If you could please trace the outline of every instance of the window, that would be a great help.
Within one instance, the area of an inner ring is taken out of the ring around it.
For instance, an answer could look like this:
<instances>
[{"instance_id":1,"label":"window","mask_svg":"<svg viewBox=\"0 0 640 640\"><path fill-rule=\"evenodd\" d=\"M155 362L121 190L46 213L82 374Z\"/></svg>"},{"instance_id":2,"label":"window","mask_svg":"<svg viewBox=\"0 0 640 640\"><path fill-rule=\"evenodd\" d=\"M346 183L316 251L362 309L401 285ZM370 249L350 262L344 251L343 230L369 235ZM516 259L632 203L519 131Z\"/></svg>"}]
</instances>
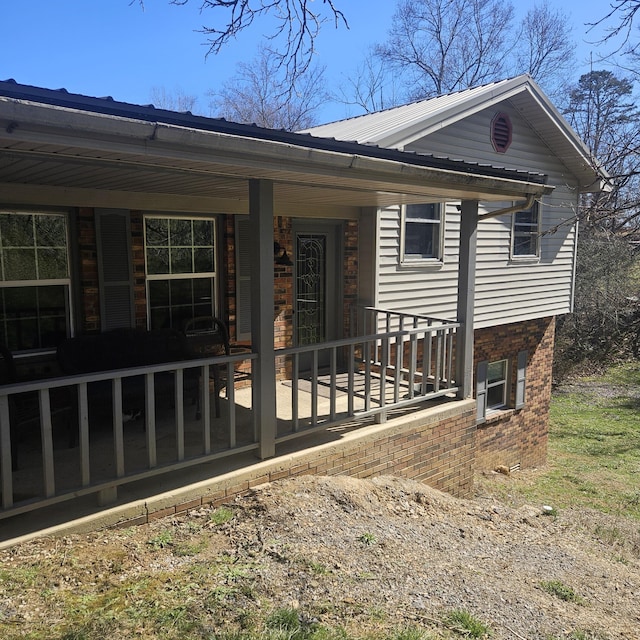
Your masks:
<instances>
[{"instance_id":1,"label":"window","mask_svg":"<svg viewBox=\"0 0 640 640\"><path fill-rule=\"evenodd\" d=\"M499 409L505 407L507 403L507 380L508 360L501 360L496 362L492 362L488 364L487 379L487 408L489 411Z\"/></svg>"},{"instance_id":2,"label":"window","mask_svg":"<svg viewBox=\"0 0 640 640\"><path fill-rule=\"evenodd\" d=\"M507 392L508 360L504 359L493 362L489 362L485 361L478 363L476 381L477 418L479 422L485 422L488 413L504 408L507 404Z\"/></svg>"},{"instance_id":3,"label":"window","mask_svg":"<svg viewBox=\"0 0 640 640\"><path fill-rule=\"evenodd\" d=\"M538 203L535 203L532 208L513 214L512 241L512 257L517 258L537 258L540 254L540 219Z\"/></svg>"},{"instance_id":4,"label":"window","mask_svg":"<svg viewBox=\"0 0 640 640\"><path fill-rule=\"evenodd\" d=\"M170 218L149 216L145 218L145 249L147 284L147 298L149 313L149 327L154 328L172 327L180 330L186 321L198 316L215 315L215 224L211 218Z\"/></svg>"},{"instance_id":5,"label":"window","mask_svg":"<svg viewBox=\"0 0 640 640\"><path fill-rule=\"evenodd\" d=\"M0 340L12 351L21 351L54 348L70 334L70 287L67 224L66 215L35 212L0 212Z\"/></svg>"},{"instance_id":6,"label":"window","mask_svg":"<svg viewBox=\"0 0 640 640\"><path fill-rule=\"evenodd\" d=\"M443 206L439 203L429 203L427 204L412 204L404 206L402 212L402 242L401 258L402 262L421 261L440 261L442 257L442 248Z\"/></svg>"},{"instance_id":7,"label":"window","mask_svg":"<svg viewBox=\"0 0 640 640\"><path fill-rule=\"evenodd\" d=\"M477 366L476 380L477 421L481 423L486 421L487 414L511 406L516 409L521 409L525 406L527 377L527 367L528 351L520 351L517 355L517 367L515 379L515 392L512 397L509 380L509 359L503 359L492 362L484 361L479 362ZM515 401L512 405L508 404L513 396Z\"/></svg>"}]
</instances>

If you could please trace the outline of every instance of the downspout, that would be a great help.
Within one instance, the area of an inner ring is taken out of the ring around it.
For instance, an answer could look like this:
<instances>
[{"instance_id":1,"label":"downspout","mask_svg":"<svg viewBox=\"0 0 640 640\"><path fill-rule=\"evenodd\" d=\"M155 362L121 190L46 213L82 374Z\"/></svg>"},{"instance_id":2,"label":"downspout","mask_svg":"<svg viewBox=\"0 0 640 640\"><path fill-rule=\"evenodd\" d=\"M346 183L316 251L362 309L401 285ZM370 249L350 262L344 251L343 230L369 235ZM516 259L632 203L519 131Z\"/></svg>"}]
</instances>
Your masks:
<instances>
[{"instance_id":1,"label":"downspout","mask_svg":"<svg viewBox=\"0 0 640 640\"><path fill-rule=\"evenodd\" d=\"M531 208L535 202L537 196L533 194L528 194L526 200L517 203L509 207L485 213L478 216L480 220L487 219L503 215L526 210Z\"/></svg>"}]
</instances>

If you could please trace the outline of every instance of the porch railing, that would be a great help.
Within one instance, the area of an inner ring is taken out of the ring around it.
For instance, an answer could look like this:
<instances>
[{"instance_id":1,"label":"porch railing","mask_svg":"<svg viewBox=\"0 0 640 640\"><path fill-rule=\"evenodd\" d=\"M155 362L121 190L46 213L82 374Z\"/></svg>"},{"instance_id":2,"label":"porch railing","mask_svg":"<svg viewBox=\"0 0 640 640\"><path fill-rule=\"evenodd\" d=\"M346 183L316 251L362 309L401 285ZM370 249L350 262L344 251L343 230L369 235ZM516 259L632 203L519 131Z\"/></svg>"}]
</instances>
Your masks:
<instances>
[{"instance_id":1,"label":"porch railing","mask_svg":"<svg viewBox=\"0 0 640 640\"><path fill-rule=\"evenodd\" d=\"M454 376L454 361L455 339L459 323L428 316L421 316L367 307L360 310L365 327L372 329L371 333L329 342L283 349L276 352L284 358L291 377L290 428L287 433L279 433L279 441L294 438L313 430L337 425L349 420L375 416L378 421L384 421L391 410L401 409L456 393L458 389ZM307 402L301 400L302 393L310 397ZM382 333L374 330L381 326L385 329Z\"/></svg>"},{"instance_id":2,"label":"porch railing","mask_svg":"<svg viewBox=\"0 0 640 640\"><path fill-rule=\"evenodd\" d=\"M212 366L222 373L241 371L250 379L258 353L240 354L83 375L61 377L0 387L0 519L90 494L98 494L103 504L114 500L120 486L243 452L260 451L258 416L252 409L252 386L226 384L226 401L217 416L207 385ZM368 308L360 311L371 329L368 333L326 343L277 350L277 367L284 367L287 379L278 385L276 442L282 442L318 430L345 425L360 426L365 419L385 420L392 411L408 410L415 405L455 394L458 390L454 375L454 351L458 323L433 318ZM142 414L138 422L127 423L127 401L134 386ZM18 467L13 468L12 451L23 428L29 437L28 447L18 446ZM74 440L73 446L61 440L60 425Z\"/></svg>"},{"instance_id":3,"label":"porch railing","mask_svg":"<svg viewBox=\"0 0 640 640\"><path fill-rule=\"evenodd\" d=\"M228 411L220 419L224 424L225 436L223 445L212 445L212 421L207 383L211 366L233 372L242 362L249 375L256 354L242 354L130 369L55 378L0 387L0 478L1 500L0 519L90 493L101 493L107 501L118 486L244 451L258 449L257 428L253 412L246 412L251 423L239 439L237 431L237 410L234 384L227 384ZM41 473L39 489L30 477L28 490L14 480L21 470L14 471L12 461L19 435L16 424L31 422L39 430L40 464L28 474ZM128 451L124 440L128 430L134 427L126 422L123 389L134 379L142 390L141 427L144 431L143 450L135 464L127 464ZM68 430L77 441L77 447L58 447L58 463L54 450L54 418L68 423ZM109 388L107 403L95 416L90 412L96 400L92 390L99 385ZM171 404L165 431L160 434L157 405L160 399ZM110 453L106 473L95 472L91 461L97 458L95 447L100 447L100 458L103 464L106 450ZM77 472L71 485L59 486L58 478L67 473L71 454ZM160 459L158 449L159 438L172 440L170 459ZM161 375L171 380L171 389L157 389L156 381ZM102 442L95 441L97 424L106 420L109 424L102 428ZM193 403L194 393L199 394L198 417ZM62 396L70 402L52 403L52 396L58 400ZM194 445L194 425L201 441ZM186 449L188 423L189 427L189 454Z\"/></svg>"}]
</instances>

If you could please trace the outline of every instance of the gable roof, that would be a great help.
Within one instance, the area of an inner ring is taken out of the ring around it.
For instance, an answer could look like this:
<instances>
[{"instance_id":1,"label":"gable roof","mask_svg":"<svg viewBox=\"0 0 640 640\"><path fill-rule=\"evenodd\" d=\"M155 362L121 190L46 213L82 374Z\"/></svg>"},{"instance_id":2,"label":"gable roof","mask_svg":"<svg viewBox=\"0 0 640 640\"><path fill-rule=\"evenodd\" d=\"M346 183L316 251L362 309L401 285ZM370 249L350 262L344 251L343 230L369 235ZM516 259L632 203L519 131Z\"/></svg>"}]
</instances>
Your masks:
<instances>
[{"instance_id":1,"label":"gable roof","mask_svg":"<svg viewBox=\"0 0 640 640\"><path fill-rule=\"evenodd\" d=\"M587 147L533 79L528 74L392 108L323 125L305 130L314 135L397 149L402 149L419 139L453 124L478 112L507 101L530 125L545 143L578 179L584 191L601 191L609 175L591 156Z\"/></svg>"}]
</instances>

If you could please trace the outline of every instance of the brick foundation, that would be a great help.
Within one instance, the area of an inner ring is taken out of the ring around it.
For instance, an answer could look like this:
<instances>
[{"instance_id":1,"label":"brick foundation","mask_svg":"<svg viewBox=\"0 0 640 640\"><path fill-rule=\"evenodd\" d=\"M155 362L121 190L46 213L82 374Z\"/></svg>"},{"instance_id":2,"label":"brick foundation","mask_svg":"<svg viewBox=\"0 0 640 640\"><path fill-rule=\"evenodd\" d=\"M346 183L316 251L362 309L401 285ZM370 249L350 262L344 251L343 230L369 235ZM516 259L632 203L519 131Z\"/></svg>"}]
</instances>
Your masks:
<instances>
[{"instance_id":1,"label":"brick foundation","mask_svg":"<svg viewBox=\"0 0 640 640\"><path fill-rule=\"evenodd\" d=\"M475 334L475 363L485 360L494 361L508 358L510 362L510 406L514 406L515 398L516 359L518 351L528 350L525 407L519 410L509 409L490 414L486 422L478 426L477 437L476 469L494 469L499 466L529 468L543 465L546 461L549 413L551 390L555 318L546 318L478 330Z\"/></svg>"},{"instance_id":2,"label":"brick foundation","mask_svg":"<svg viewBox=\"0 0 640 640\"><path fill-rule=\"evenodd\" d=\"M263 483L306 475L348 475L364 479L382 475L393 475L413 479L460 497L472 495L475 433L475 403L471 401L460 401L428 409L392 423L361 428L346 435L338 441L307 448L247 467L153 499L145 503L144 512L119 521L115 526L124 527L151 521L158 518L206 505L219 506Z\"/></svg>"}]
</instances>

